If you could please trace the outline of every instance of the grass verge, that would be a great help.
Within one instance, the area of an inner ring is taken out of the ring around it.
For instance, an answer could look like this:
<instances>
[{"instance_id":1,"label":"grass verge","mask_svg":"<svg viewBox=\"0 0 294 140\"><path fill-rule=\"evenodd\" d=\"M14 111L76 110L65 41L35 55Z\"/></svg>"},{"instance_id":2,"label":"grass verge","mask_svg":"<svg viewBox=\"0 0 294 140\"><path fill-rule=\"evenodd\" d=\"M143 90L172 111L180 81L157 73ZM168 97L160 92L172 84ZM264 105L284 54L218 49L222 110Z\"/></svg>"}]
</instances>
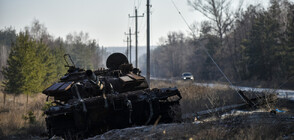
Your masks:
<instances>
[{"instance_id":1,"label":"grass verge","mask_svg":"<svg viewBox=\"0 0 294 140\"><path fill-rule=\"evenodd\" d=\"M5 138L3 139L8 139L16 137L19 138L23 137L26 138L36 136L40 136L45 135L46 131L45 120L45 116L43 115L43 111L42 109L44 105L44 101L46 100L46 96L45 96L41 94L37 94L29 97L29 102L27 106L26 105L26 96L24 95L15 96L14 98L14 95L6 95L6 102L4 105L4 95L1 91L0 94L1 98L0 99L0 137Z\"/></svg>"}]
</instances>

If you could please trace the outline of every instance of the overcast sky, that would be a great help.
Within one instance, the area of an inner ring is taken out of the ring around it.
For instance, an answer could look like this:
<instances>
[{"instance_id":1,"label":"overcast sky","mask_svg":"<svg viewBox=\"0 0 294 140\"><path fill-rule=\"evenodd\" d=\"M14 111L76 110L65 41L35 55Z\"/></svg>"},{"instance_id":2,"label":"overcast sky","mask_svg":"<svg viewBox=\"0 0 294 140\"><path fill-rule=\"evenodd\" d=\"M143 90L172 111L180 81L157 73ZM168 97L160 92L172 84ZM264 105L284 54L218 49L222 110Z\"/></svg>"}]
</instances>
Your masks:
<instances>
[{"instance_id":1,"label":"overcast sky","mask_svg":"<svg viewBox=\"0 0 294 140\"><path fill-rule=\"evenodd\" d=\"M63 38L69 33L84 31L84 32L88 32L91 39L96 39L100 45L107 46L126 46L126 43L122 41L126 39L125 32L128 32L128 28L131 27L134 31L134 19L129 19L128 14L133 15L135 5L138 9L138 14L146 13L146 4L146 0L0 0L0 29L11 26L18 31L23 30L25 26L29 26L35 18L47 27L48 32L55 37L59 36ZM159 37L165 37L169 31L181 31L186 34L188 33L188 28L185 23L181 18L174 6L171 0L150 0L152 5L151 12L151 44L156 45L159 41ZM202 15L196 12L188 5L186 0L173 0L189 24L196 22L200 23L201 21L205 19ZM143 18L139 18L138 29L139 27L139 46L145 46L146 42L146 14ZM245 0L247 6L250 2L254 4L261 3L268 3L268 0Z\"/></svg>"}]
</instances>

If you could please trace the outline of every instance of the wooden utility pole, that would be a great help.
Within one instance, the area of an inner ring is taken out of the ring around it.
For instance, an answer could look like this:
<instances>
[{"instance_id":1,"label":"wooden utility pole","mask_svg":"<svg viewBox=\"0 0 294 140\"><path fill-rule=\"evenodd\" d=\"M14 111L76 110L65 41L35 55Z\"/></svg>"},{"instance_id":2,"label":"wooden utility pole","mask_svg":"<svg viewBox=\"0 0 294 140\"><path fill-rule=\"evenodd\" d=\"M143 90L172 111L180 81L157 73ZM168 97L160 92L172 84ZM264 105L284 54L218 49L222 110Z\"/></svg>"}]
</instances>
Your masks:
<instances>
[{"instance_id":1,"label":"wooden utility pole","mask_svg":"<svg viewBox=\"0 0 294 140\"><path fill-rule=\"evenodd\" d=\"M135 6L135 16L130 16L129 14L129 18L135 18L135 42L136 54L136 58L135 65L137 69L138 67L138 17L143 17L144 15L144 14L140 16L137 15L137 9Z\"/></svg>"},{"instance_id":2,"label":"wooden utility pole","mask_svg":"<svg viewBox=\"0 0 294 140\"><path fill-rule=\"evenodd\" d=\"M102 61L101 59L102 64L105 64L105 65L102 66L105 67L106 66L106 63L104 63L104 46L102 46Z\"/></svg>"},{"instance_id":3,"label":"wooden utility pole","mask_svg":"<svg viewBox=\"0 0 294 140\"><path fill-rule=\"evenodd\" d=\"M127 34L126 32L125 35L129 35L129 48L130 46L129 51L130 57L129 61L130 59L130 65L132 62L132 54L131 56L132 52L132 49L131 51L132 47L132 44L131 35L135 35L131 33L131 28L129 28L129 33Z\"/></svg>"},{"instance_id":4,"label":"wooden utility pole","mask_svg":"<svg viewBox=\"0 0 294 140\"><path fill-rule=\"evenodd\" d=\"M128 52L129 48L128 50L129 46L129 37L127 35L127 40L125 41L124 39L124 42L127 42L127 46L126 55L129 61L129 55L128 54L129 50Z\"/></svg>"},{"instance_id":5,"label":"wooden utility pole","mask_svg":"<svg viewBox=\"0 0 294 140\"><path fill-rule=\"evenodd\" d=\"M146 4L147 8L147 43L146 41L147 45L147 65L146 76L148 84L150 85L150 0L147 0L147 6Z\"/></svg>"}]
</instances>

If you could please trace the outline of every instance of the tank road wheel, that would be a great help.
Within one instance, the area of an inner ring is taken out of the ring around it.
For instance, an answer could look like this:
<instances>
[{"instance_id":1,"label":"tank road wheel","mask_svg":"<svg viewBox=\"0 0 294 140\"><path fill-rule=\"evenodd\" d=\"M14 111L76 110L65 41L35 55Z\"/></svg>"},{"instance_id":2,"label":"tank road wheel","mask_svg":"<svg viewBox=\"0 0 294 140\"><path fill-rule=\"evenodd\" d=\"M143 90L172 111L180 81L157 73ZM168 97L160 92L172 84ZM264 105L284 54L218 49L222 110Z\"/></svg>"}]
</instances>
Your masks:
<instances>
[{"instance_id":1,"label":"tank road wheel","mask_svg":"<svg viewBox=\"0 0 294 140\"><path fill-rule=\"evenodd\" d=\"M182 121L182 117L181 108L179 104L175 104L175 105L170 106L168 113L169 117L171 118L172 122L177 122L178 123Z\"/></svg>"},{"instance_id":2,"label":"tank road wheel","mask_svg":"<svg viewBox=\"0 0 294 140\"><path fill-rule=\"evenodd\" d=\"M161 108L160 112L161 110L162 119L161 117L162 122L166 123L177 122L181 122L182 118L181 120L181 110L180 106L178 102L164 102L166 103L161 103L160 110Z\"/></svg>"},{"instance_id":3,"label":"tank road wheel","mask_svg":"<svg viewBox=\"0 0 294 140\"><path fill-rule=\"evenodd\" d=\"M53 137L55 135L53 135L51 126L48 126L47 128L48 132L48 135L49 139Z\"/></svg>"}]
</instances>

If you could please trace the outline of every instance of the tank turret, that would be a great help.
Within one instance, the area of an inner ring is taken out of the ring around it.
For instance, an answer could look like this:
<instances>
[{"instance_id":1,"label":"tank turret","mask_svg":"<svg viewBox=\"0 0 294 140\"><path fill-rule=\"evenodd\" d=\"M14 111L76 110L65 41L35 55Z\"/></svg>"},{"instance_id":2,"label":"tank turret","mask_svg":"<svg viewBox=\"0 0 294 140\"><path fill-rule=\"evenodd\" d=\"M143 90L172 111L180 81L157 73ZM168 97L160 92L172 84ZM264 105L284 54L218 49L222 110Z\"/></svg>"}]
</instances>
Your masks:
<instances>
[{"instance_id":1,"label":"tank turret","mask_svg":"<svg viewBox=\"0 0 294 140\"><path fill-rule=\"evenodd\" d=\"M47 100L50 100L52 105L45 111L46 117L46 125L48 130L49 138L53 136L60 136L66 139L81 139L100 134L112 129L118 129L128 127L135 125L144 125L153 124L157 120L161 123L168 123L178 121L180 121L181 117L179 106L179 102L182 97L177 88L150 89L146 80L140 73L139 68L133 68L132 64L129 64L128 60L125 55L118 53L114 53L108 57L106 63L107 69L101 69L93 71L76 68L69 55L65 55L65 59L67 57L71 60L72 66L67 62L68 71L60 80L43 91L48 97Z\"/></svg>"}]
</instances>

